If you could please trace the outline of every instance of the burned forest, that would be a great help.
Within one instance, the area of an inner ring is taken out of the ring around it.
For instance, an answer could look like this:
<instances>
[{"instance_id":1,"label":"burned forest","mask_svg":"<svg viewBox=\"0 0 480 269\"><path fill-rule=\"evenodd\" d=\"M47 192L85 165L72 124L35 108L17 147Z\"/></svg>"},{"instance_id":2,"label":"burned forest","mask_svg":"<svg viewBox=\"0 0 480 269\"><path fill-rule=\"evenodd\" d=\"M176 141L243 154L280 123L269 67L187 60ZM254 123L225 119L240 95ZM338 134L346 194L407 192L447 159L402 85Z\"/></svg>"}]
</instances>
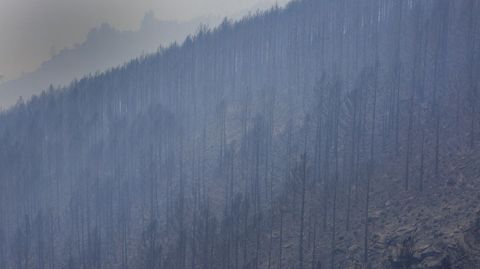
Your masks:
<instances>
[{"instance_id":1,"label":"burned forest","mask_svg":"<svg viewBox=\"0 0 480 269\"><path fill-rule=\"evenodd\" d=\"M479 269L480 261L480 2L476 0L300 0L254 13L237 20L226 19L216 28L201 27L183 42L173 44L119 66L72 81L68 86L53 87L0 112L0 268L37 269L71 268L224 269L366 269L370 268L413 269Z\"/></svg>"}]
</instances>

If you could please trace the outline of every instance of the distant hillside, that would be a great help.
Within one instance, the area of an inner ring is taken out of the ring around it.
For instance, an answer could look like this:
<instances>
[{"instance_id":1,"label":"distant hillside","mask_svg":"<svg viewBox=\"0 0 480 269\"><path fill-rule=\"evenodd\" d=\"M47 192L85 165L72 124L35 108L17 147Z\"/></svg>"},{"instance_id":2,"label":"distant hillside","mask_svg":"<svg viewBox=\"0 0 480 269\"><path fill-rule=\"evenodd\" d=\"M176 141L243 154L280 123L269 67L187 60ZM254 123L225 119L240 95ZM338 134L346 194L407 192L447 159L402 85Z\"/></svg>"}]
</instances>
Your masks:
<instances>
[{"instance_id":1,"label":"distant hillside","mask_svg":"<svg viewBox=\"0 0 480 269\"><path fill-rule=\"evenodd\" d=\"M236 22L225 20L215 29L202 28L186 40L104 72L73 81L70 85L49 90L0 114L0 268L97 268L212 269L304 268L477 269L480 262L480 109L479 89L480 53L480 3L475 0L434 0L412 1L384 0L303 0L248 16ZM92 38L109 27L90 34Z\"/></svg>"},{"instance_id":2,"label":"distant hillside","mask_svg":"<svg viewBox=\"0 0 480 269\"><path fill-rule=\"evenodd\" d=\"M170 21L160 21L154 18L153 13L147 13L137 31L120 31L105 23L89 32L84 42L72 48L65 48L41 65L38 69L17 79L0 83L0 106L6 108L16 103L20 97L28 99L34 94L39 94L51 85L58 86L67 86L74 78L79 79L89 74L106 71L108 69L122 64L141 55L156 52L160 46L167 46L173 42L181 43L188 35L193 34L203 24L212 27L220 22L221 18L206 17L184 22Z\"/></svg>"}]
</instances>

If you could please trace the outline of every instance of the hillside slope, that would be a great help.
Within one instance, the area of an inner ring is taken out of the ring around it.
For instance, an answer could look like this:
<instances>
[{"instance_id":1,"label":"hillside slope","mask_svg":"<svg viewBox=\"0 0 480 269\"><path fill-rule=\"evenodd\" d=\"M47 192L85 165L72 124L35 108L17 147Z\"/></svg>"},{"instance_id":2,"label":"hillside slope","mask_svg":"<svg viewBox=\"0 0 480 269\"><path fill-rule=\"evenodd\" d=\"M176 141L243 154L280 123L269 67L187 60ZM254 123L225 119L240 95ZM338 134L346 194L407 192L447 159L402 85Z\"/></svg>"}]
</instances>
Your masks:
<instances>
[{"instance_id":1,"label":"hillside slope","mask_svg":"<svg viewBox=\"0 0 480 269\"><path fill-rule=\"evenodd\" d=\"M234 268L477 268L480 245L479 171L480 103L478 96L480 6L476 0L436 0L414 1L378 0L304 0L247 17L235 23L225 20L216 30L203 29L186 41L105 72L72 82L68 87L52 90L0 113L0 268Z\"/></svg>"}]
</instances>

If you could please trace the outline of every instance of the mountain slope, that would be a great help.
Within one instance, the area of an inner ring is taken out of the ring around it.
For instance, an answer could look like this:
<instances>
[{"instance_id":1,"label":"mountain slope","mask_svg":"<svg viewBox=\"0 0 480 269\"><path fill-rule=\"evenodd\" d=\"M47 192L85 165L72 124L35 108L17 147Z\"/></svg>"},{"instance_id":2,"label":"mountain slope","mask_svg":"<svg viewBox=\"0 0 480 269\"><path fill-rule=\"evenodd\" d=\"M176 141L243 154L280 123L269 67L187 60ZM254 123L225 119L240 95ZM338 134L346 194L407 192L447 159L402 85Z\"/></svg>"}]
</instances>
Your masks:
<instances>
[{"instance_id":1,"label":"mountain slope","mask_svg":"<svg viewBox=\"0 0 480 269\"><path fill-rule=\"evenodd\" d=\"M60 89L54 89L0 114L0 236L0 268L26 268L30 266L78 268L447 268L475 268L478 264L478 217L479 157L478 42L479 4L474 0L384 1L375 0L355 1L304 0L247 17L235 23L224 21L216 30L203 29L180 45L174 45L101 74L89 76Z\"/></svg>"}]
</instances>

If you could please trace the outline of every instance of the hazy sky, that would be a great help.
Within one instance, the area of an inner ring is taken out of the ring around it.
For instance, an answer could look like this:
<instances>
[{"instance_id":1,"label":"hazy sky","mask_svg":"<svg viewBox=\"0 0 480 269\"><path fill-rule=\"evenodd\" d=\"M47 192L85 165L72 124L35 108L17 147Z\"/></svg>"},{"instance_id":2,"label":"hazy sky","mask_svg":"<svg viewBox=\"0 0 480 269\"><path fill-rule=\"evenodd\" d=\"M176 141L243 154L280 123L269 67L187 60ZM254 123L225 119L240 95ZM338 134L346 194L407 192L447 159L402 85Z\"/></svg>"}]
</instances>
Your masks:
<instances>
[{"instance_id":1,"label":"hazy sky","mask_svg":"<svg viewBox=\"0 0 480 269\"><path fill-rule=\"evenodd\" d=\"M52 53L66 47L70 47L85 40L88 31L104 22L108 22L116 28L122 30L132 30L137 29L145 13L150 10L154 11L156 18L162 20L187 20L204 16L228 16L249 9L258 5L265 5L284 4L288 0L0 0L0 74L4 80L17 78L22 72L28 72L33 70L50 57Z\"/></svg>"}]
</instances>

